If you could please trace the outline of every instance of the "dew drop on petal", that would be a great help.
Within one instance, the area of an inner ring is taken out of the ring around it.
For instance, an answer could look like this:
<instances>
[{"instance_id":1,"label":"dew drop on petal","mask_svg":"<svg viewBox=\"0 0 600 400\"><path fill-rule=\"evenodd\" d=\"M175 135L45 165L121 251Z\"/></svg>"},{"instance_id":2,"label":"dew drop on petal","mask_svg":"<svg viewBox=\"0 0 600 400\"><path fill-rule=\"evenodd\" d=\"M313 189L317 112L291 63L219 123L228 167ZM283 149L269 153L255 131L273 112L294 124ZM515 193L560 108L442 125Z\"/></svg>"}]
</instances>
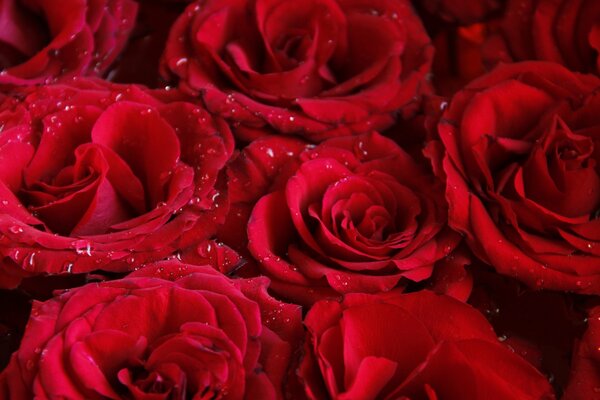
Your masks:
<instances>
[{"instance_id":1,"label":"dew drop on petal","mask_svg":"<svg viewBox=\"0 0 600 400\"><path fill-rule=\"evenodd\" d=\"M33 252L29 254L29 255L26 262L27 266L32 268L35 267L36 259L37 252Z\"/></svg>"},{"instance_id":2,"label":"dew drop on petal","mask_svg":"<svg viewBox=\"0 0 600 400\"><path fill-rule=\"evenodd\" d=\"M19 234L23 232L23 228L21 226L15 225L13 225L9 227L9 231L14 234Z\"/></svg>"},{"instance_id":3,"label":"dew drop on petal","mask_svg":"<svg viewBox=\"0 0 600 400\"><path fill-rule=\"evenodd\" d=\"M82 255L91 256L92 254L92 247L90 242L86 240L77 240L72 242L72 245L78 255Z\"/></svg>"},{"instance_id":4,"label":"dew drop on petal","mask_svg":"<svg viewBox=\"0 0 600 400\"><path fill-rule=\"evenodd\" d=\"M188 59L184 57L179 59L176 62L176 66L179 67L180 67L188 62Z\"/></svg>"},{"instance_id":5,"label":"dew drop on petal","mask_svg":"<svg viewBox=\"0 0 600 400\"><path fill-rule=\"evenodd\" d=\"M63 266L64 271L67 273L72 273L73 263L70 262L66 262Z\"/></svg>"}]
</instances>

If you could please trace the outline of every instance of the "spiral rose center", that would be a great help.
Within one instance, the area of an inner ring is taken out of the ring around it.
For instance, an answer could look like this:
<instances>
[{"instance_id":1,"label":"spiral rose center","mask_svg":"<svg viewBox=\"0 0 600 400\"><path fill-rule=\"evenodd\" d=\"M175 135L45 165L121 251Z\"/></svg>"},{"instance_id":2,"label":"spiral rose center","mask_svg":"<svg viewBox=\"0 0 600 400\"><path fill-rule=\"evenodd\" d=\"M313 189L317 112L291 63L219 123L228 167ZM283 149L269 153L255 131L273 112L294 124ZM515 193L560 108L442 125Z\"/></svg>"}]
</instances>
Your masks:
<instances>
[{"instance_id":1,"label":"spiral rose center","mask_svg":"<svg viewBox=\"0 0 600 400\"><path fill-rule=\"evenodd\" d=\"M308 33L302 30L295 30L297 31L290 32L284 35L276 41L276 50L280 58L281 63L290 69L302 62L306 59L308 50L312 42L311 38L308 35Z\"/></svg>"},{"instance_id":2,"label":"spiral rose center","mask_svg":"<svg viewBox=\"0 0 600 400\"><path fill-rule=\"evenodd\" d=\"M216 398L219 393L224 391L229 374L228 355L220 350L216 345L205 338L185 338L175 334L149 349L149 357L146 361L139 360L135 361L134 365L121 369L118 373L119 382L130 392L135 395L146 394L160 394L168 398L185 398L189 395L200 394L202 398ZM193 347L186 351L187 346Z\"/></svg>"},{"instance_id":3,"label":"spiral rose center","mask_svg":"<svg viewBox=\"0 0 600 400\"><path fill-rule=\"evenodd\" d=\"M325 191L320 205L316 203L309 206L309 214L319 219L328 233L317 230L317 236L321 237L323 243L329 242L333 244L339 241L356 250L372 255L382 255L395 251L407 245L414 237L417 231L417 220L420 213L420 201L411 190L401 185L390 176L382 174L375 176L354 175L343 177L329 185Z\"/></svg>"},{"instance_id":4,"label":"spiral rose center","mask_svg":"<svg viewBox=\"0 0 600 400\"><path fill-rule=\"evenodd\" d=\"M503 190L504 195L511 199L526 198L557 215L565 216L571 218L583 218L588 221L600 206L600 175L598 169L598 152L591 137L587 136L585 131L571 130L564 121L557 117L544 136L535 143L528 158L522 165L514 164L506 170L514 174L512 183ZM517 214L523 218L522 223L533 227L538 226L537 222L531 221L524 209L518 209Z\"/></svg>"},{"instance_id":5,"label":"spiral rose center","mask_svg":"<svg viewBox=\"0 0 600 400\"><path fill-rule=\"evenodd\" d=\"M53 232L65 235L79 235L102 234L110 231L118 224L149 212L165 201L172 174L179 162L179 141L172 128L155 110L130 103L116 103L103 112L75 107L68 107L44 118L42 122L43 127L38 146L30 162L23 170L23 184L17 193L23 204Z\"/></svg>"},{"instance_id":6,"label":"spiral rose center","mask_svg":"<svg viewBox=\"0 0 600 400\"><path fill-rule=\"evenodd\" d=\"M129 369L129 372L133 381L133 384L143 392L147 393L168 394L172 392L174 388L174 384L170 380L166 380L163 376L155 372L146 371L143 367L138 367Z\"/></svg>"}]
</instances>

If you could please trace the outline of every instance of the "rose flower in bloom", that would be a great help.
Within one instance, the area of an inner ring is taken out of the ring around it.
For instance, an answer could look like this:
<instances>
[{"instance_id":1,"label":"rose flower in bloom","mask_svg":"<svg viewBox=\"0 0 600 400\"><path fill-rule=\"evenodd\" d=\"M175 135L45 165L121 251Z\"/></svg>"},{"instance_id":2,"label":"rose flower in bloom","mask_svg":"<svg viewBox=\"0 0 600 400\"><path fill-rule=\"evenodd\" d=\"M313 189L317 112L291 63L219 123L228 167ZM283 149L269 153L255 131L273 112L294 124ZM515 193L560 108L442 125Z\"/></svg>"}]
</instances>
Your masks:
<instances>
[{"instance_id":1,"label":"rose flower in bloom","mask_svg":"<svg viewBox=\"0 0 600 400\"><path fill-rule=\"evenodd\" d=\"M427 291L408 294L365 295L355 294L346 295L342 302L327 300L316 303L304 320L309 332L304 357L300 370L309 399L403 399L526 400L554 399L554 395L547 379L529 363L499 342L492 328L482 315L473 308L450 297L437 295Z\"/></svg>"},{"instance_id":2,"label":"rose flower in bloom","mask_svg":"<svg viewBox=\"0 0 600 400\"><path fill-rule=\"evenodd\" d=\"M69 77L89 74L98 75L103 73L115 59L123 48L134 25L138 4L132 0L37 0L1 0L0 6L0 86L26 85L47 82L61 76Z\"/></svg>"},{"instance_id":3,"label":"rose flower in bloom","mask_svg":"<svg viewBox=\"0 0 600 400\"><path fill-rule=\"evenodd\" d=\"M288 366L302 332L300 307L275 301L266 293L267 279L231 280L210 268L183 264L172 260L149 265L124 279L88 285L65 292L44 303L35 302L21 346L0 376L0 397L14 399L187 399L245 399L281 399Z\"/></svg>"},{"instance_id":4,"label":"rose flower in bloom","mask_svg":"<svg viewBox=\"0 0 600 400\"><path fill-rule=\"evenodd\" d=\"M508 62L524 60L541 60L557 62L572 70L588 73L600 74L600 1L594 0L506 0L502 15L488 25L490 36L483 49L486 60L492 64L501 61Z\"/></svg>"},{"instance_id":5,"label":"rose flower in bloom","mask_svg":"<svg viewBox=\"0 0 600 400\"><path fill-rule=\"evenodd\" d=\"M352 292L377 292L393 288L404 278L414 281L421 281L430 277L435 263L453 250L460 237L447 228L447 208L441 183L423 169L406 153L391 140L375 133L366 135L330 139L317 146L307 146L299 140L274 136L256 140L233 162L228 170L232 207L228 220L217 236L237 249L246 244L240 232L247 228L248 249L259 265L260 272L271 278L273 291L296 302L311 303L322 297Z\"/></svg>"},{"instance_id":6,"label":"rose flower in bloom","mask_svg":"<svg viewBox=\"0 0 600 400\"><path fill-rule=\"evenodd\" d=\"M201 241L212 234L227 212L226 196L221 194L225 187L218 174L233 151L233 140L230 130L223 121L211 118L207 112L169 92L152 92L136 86L112 85L103 81L77 79L71 83L28 89L0 104L0 227L0 287L15 286L21 277L39 273L84 272L94 270L127 271L136 264L161 258L185 246Z\"/></svg>"},{"instance_id":7,"label":"rose flower in bloom","mask_svg":"<svg viewBox=\"0 0 600 400\"><path fill-rule=\"evenodd\" d=\"M420 96L429 86L425 79L430 68L433 52L430 40L408 0L205 0L192 3L174 24L163 57L164 74L177 77L181 88L200 95L207 108L233 122L236 136L246 141L265 135L265 127L272 132L301 135L312 141L320 141L330 137L368 132L373 129L382 129L392 124L398 112L407 115L413 112Z\"/></svg>"},{"instance_id":8,"label":"rose flower in bloom","mask_svg":"<svg viewBox=\"0 0 600 400\"><path fill-rule=\"evenodd\" d=\"M596 76L573 73L558 64L541 62L527 62L502 66L472 83L454 97L439 124L439 134L446 148L444 167L447 177L447 191L450 225L465 234L472 249L480 258L495 267L498 272L515 277L533 287L574 291L590 294L600 294L600 145L600 80Z\"/></svg>"}]
</instances>

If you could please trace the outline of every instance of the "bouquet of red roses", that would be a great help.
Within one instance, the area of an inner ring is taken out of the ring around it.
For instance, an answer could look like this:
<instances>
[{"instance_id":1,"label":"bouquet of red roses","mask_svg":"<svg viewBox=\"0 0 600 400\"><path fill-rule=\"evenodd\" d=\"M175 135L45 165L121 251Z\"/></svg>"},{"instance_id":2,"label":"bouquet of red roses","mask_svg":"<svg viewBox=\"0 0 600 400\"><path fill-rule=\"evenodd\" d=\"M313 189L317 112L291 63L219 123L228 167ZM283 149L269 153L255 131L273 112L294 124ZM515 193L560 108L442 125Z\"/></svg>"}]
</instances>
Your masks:
<instances>
[{"instance_id":1,"label":"bouquet of red roses","mask_svg":"<svg viewBox=\"0 0 600 400\"><path fill-rule=\"evenodd\" d=\"M596 0L63 0L0 0L0 399L204 399L473 400L600 399L600 2Z\"/></svg>"}]
</instances>

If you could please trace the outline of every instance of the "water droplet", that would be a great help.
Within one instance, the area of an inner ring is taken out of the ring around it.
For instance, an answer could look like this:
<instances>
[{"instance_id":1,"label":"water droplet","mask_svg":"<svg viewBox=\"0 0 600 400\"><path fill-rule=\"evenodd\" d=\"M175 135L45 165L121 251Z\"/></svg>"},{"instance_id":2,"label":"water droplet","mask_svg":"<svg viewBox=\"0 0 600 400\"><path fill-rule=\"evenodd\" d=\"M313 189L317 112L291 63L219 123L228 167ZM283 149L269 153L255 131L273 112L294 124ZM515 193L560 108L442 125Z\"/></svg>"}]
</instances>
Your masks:
<instances>
[{"instance_id":1,"label":"water droplet","mask_svg":"<svg viewBox=\"0 0 600 400\"><path fill-rule=\"evenodd\" d=\"M9 231L14 234L19 234L23 232L23 228L22 227L17 225L14 225L9 227Z\"/></svg>"},{"instance_id":2,"label":"water droplet","mask_svg":"<svg viewBox=\"0 0 600 400\"><path fill-rule=\"evenodd\" d=\"M188 205L193 206L198 204L202 201L201 200L199 197L195 196L196 197L192 197L188 202Z\"/></svg>"},{"instance_id":3,"label":"water droplet","mask_svg":"<svg viewBox=\"0 0 600 400\"><path fill-rule=\"evenodd\" d=\"M65 272L68 273L72 273L73 263L69 262L66 262L63 266Z\"/></svg>"},{"instance_id":4,"label":"water droplet","mask_svg":"<svg viewBox=\"0 0 600 400\"><path fill-rule=\"evenodd\" d=\"M188 63L188 59L184 57L179 59L176 62L176 66L179 67L180 67L185 64Z\"/></svg>"},{"instance_id":5,"label":"water droplet","mask_svg":"<svg viewBox=\"0 0 600 400\"><path fill-rule=\"evenodd\" d=\"M368 152L365 148L365 144L361 139L357 144L358 148L364 157L366 157L368 156Z\"/></svg>"},{"instance_id":6,"label":"water droplet","mask_svg":"<svg viewBox=\"0 0 600 400\"><path fill-rule=\"evenodd\" d=\"M502 336L498 336L498 340L501 342L503 342L507 340L509 338L505 335L500 335Z\"/></svg>"},{"instance_id":7,"label":"water droplet","mask_svg":"<svg viewBox=\"0 0 600 400\"><path fill-rule=\"evenodd\" d=\"M31 252L28 257L26 262L28 266L32 268L35 267L35 262L36 264L35 258L37 254L36 252Z\"/></svg>"},{"instance_id":8,"label":"water droplet","mask_svg":"<svg viewBox=\"0 0 600 400\"><path fill-rule=\"evenodd\" d=\"M86 240L77 240L72 242L72 245L78 255L82 255L91 256L92 254L92 247L90 242Z\"/></svg>"}]
</instances>

